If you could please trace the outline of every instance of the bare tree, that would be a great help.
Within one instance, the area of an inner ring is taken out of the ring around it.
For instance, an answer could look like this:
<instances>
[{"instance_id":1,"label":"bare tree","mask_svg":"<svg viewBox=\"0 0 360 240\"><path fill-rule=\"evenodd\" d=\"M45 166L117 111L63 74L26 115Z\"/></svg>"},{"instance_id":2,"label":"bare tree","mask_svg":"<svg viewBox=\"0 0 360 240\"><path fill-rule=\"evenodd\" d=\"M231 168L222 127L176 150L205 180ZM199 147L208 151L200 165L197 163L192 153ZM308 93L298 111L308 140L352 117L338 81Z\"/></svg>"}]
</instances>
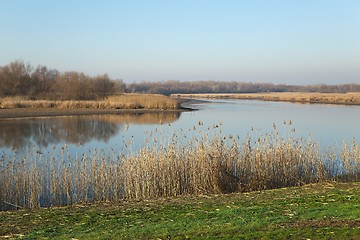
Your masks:
<instances>
[{"instance_id":1,"label":"bare tree","mask_svg":"<svg viewBox=\"0 0 360 240\"><path fill-rule=\"evenodd\" d=\"M59 73L57 70L50 70L45 66L43 66L39 65L32 74L31 77L33 79L33 83L36 83L36 93L38 98L47 98L51 95L51 91L50 93L52 87L55 83L55 81Z\"/></svg>"},{"instance_id":2,"label":"bare tree","mask_svg":"<svg viewBox=\"0 0 360 240\"><path fill-rule=\"evenodd\" d=\"M100 75L92 79L92 93L97 97L105 97L110 95L114 93L115 91L114 85L115 86L114 82L110 80L109 76L106 74L102 75Z\"/></svg>"},{"instance_id":3,"label":"bare tree","mask_svg":"<svg viewBox=\"0 0 360 240\"><path fill-rule=\"evenodd\" d=\"M91 89L90 78L83 73L72 71L70 72L66 72L62 74L58 74L56 79L56 83L53 87L54 94L56 98L63 99L82 100L86 100L93 99L92 93Z\"/></svg>"},{"instance_id":4,"label":"bare tree","mask_svg":"<svg viewBox=\"0 0 360 240\"><path fill-rule=\"evenodd\" d=\"M34 90L34 85L31 78L31 73L32 69L30 65L26 64L22 61L15 61L1 68L0 86L2 90L1 92L3 96L9 96L20 95L27 96L32 94Z\"/></svg>"}]
</instances>

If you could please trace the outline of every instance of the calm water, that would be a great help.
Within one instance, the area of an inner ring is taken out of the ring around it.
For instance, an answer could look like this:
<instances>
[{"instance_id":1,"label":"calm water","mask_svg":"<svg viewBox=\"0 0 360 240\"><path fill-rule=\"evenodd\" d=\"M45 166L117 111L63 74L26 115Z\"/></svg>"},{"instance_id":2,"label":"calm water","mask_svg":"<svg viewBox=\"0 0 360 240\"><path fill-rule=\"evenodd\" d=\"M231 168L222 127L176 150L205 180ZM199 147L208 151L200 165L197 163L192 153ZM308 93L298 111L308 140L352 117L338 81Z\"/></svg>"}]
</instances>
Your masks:
<instances>
[{"instance_id":1,"label":"calm water","mask_svg":"<svg viewBox=\"0 0 360 240\"><path fill-rule=\"evenodd\" d=\"M256 135L268 133L274 131L273 127L274 123L282 136L286 137L290 134L308 138L310 133L313 140L319 143L324 149L328 146L335 146L340 147L344 141L360 140L360 107L356 106L325 105L315 104L301 104L277 102L268 102L249 100L215 100L190 105L199 111L176 113L159 113L104 115L78 116L0 120L0 154L7 155L14 151L27 153L30 149L44 153L67 145L72 153L79 153L88 151L95 148L107 150L122 151L125 145L131 145L131 151L135 151L145 144L146 139L152 137L155 133L163 139L159 141L164 141L175 133L181 131L187 134L197 134L199 127L202 132L219 124L221 134L227 135L231 134L246 138L247 133L256 138ZM200 121L203 125L199 126Z\"/></svg>"}]
</instances>

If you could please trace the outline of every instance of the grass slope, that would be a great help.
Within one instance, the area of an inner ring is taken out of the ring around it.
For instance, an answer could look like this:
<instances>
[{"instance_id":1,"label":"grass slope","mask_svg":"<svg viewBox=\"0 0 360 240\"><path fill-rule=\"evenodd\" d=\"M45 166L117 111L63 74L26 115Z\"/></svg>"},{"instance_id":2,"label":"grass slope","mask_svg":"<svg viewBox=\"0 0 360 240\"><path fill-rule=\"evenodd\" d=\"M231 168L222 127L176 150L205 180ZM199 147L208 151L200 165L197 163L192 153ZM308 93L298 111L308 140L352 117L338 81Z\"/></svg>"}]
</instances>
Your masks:
<instances>
[{"instance_id":1,"label":"grass slope","mask_svg":"<svg viewBox=\"0 0 360 240\"><path fill-rule=\"evenodd\" d=\"M330 183L307 185L302 187L286 188L257 192L241 193L226 195L202 196L197 197L189 196L149 201L129 202L107 205L107 204L33 210L27 210L0 212L0 238L45 239L205 239L341 239L360 239L360 182L353 183Z\"/></svg>"}]
</instances>

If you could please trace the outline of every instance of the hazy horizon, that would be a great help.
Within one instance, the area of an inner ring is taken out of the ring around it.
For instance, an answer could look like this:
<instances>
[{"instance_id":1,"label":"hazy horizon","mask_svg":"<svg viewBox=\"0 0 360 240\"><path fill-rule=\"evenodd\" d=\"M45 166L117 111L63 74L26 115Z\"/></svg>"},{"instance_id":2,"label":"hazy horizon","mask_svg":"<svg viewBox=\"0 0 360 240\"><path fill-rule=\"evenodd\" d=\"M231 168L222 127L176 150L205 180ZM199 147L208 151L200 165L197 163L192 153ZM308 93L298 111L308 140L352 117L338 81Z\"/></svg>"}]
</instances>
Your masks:
<instances>
[{"instance_id":1,"label":"hazy horizon","mask_svg":"<svg viewBox=\"0 0 360 240\"><path fill-rule=\"evenodd\" d=\"M93 0L89 1L3 0L0 4L0 66L8 64L12 61L21 60L35 66L39 64L62 71L79 71L91 75L107 73L112 79L121 79L126 83L145 81L164 81L168 80L191 81L210 80L302 85L313 84L329 84L360 83L360 1L352 0L319 0L287 1L283 0L269 1L262 0L246 1L227 0L221 1L149 1L139 0L129 1Z\"/></svg>"}]
</instances>

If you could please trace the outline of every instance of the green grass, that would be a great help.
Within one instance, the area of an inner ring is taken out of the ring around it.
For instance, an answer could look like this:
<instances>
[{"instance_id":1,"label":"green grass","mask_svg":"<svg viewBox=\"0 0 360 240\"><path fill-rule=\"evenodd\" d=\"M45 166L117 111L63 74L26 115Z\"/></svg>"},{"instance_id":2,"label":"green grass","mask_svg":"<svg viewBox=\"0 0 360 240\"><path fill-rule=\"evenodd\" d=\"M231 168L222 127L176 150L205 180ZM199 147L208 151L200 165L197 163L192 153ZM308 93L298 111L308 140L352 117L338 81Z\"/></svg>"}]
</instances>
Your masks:
<instances>
[{"instance_id":1,"label":"green grass","mask_svg":"<svg viewBox=\"0 0 360 240\"><path fill-rule=\"evenodd\" d=\"M184 196L165 199L107 204L99 204L43 209L0 212L0 238L11 238L22 237L22 239L185 239L313 239L360 239L360 182L348 183L332 183L327 183L307 185L300 187L286 188L256 192L240 193L224 195L195 196Z\"/></svg>"}]
</instances>

